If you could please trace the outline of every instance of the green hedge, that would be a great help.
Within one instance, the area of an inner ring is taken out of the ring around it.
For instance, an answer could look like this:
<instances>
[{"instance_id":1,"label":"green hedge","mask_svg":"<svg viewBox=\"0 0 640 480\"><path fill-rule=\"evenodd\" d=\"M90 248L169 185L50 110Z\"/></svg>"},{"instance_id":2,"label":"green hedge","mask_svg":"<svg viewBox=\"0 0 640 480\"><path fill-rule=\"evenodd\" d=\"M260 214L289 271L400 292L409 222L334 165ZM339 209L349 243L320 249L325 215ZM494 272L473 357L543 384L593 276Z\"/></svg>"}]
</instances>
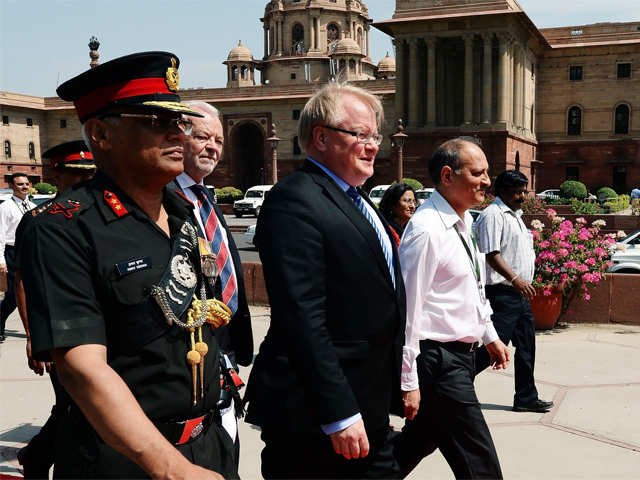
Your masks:
<instances>
[{"instance_id":1,"label":"green hedge","mask_svg":"<svg viewBox=\"0 0 640 480\"><path fill-rule=\"evenodd\" d=\"M242 191L234 187L229 186L218 189L215 189L216 197L218 204L232 204L234 201L242 199L244 196Z\"/></svg>"},{"instance_id":2,"label":"green hedge","mask_svg":"<svg viewBox=\"0 0 640 480\"><path fill-rule=\"evenodd\" d=\"M402 179L403 183L404 183L408 185L415 191L415 190L419 190L423 188L423 184L417 180L410 178L404 178Z\"/></svg>"},{"instance_id":3,"label":"green hedge","mask_svg":"<svg viewBox=\"0 0 640 480\"><path fill-rule=\"evenodd\" d=\"M53 194L57 193L57 187L48 183L44 182L40 182L42 183L37 183L33 185L33 187L38 193L39 194Z\"/></svg>"},{"instance_id":4,"label":"green hedge","mask_svg":"<svg viewBox=\"0 0 640 480\"><path fill-rule=\"evenodd\" d=\"M571 200L571 204L572 210L574 214L579 214L583 215L596 214L602 213L601 209L597 203L587 202L581 201L574 198Z\"/></svg>"},{"instance_id":5,"label":"green hedge","mask_svg":"<svg viewBox=\"0 0 640 480\"><path fill-rule=\"evenodd\" d=\"M587 197L587 191L586 186L582 183L577 181L571 180L563 182L560 186L560 197L568 199L576 198L577 199L583 199Z\"/></svg>"},{"instance_id":6,"label":"green hedge","mask_svg":"<svg viewBox=\"0 0 640 480\"><path fill-rule=\"evenodd\" d=\"M612 188L608 187L603 187L599 189L598 189L596 193L596 197L597 196L599 201L603 201L607 199L613 199L617 198L618 194Z\"/></svg>"},{"instance_id":7,"label":"green hedge","mask_svg":"<svg viewBox=\"0 0 640 480\"><path fill-rule=\"evenodd\" d=\"M605 209L608 209L610 213L612 213L624 210L629 207L630 199L629 195L622 194L617 196L617 198L613 199L608 199L604 204Z\"/></svg>"}]
</instances>

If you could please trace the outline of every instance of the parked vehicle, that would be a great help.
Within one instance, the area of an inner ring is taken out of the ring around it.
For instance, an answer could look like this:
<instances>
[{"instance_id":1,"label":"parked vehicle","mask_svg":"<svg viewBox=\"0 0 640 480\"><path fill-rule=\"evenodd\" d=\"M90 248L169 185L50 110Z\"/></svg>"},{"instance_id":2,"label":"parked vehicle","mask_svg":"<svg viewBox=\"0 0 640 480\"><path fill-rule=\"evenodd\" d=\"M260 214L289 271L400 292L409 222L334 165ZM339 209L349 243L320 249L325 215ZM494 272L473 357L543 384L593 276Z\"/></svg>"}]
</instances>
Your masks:
<instances>
[{"instance_id":1,"label":"parked vehicle","mask_svg":"<svg viewBox=\"0 0 640 480\"><path fill-rule=\"evenodd\" d=\"M542 200L551 199L555 199L560 197L560 190L558 189L549 189L538 193L536 196L537 198Z\"/></svg>"},{"instance_id":2,"label":"parked vehicle","mask_svg":"<svg viewBox=\"0 0 640 480\"><path fill-rule=\"evenodd\" d=\"M256 227L256 224L255 224L248 227L246 232L244 233L244 237L246 242L252 244L254 244L254 239Z\"/></svg>"},{"instance_id":3,"label":"parked vehicle","mask_svg":"<svg viewBox=\"0 0 640 480\"><path fill-rule=\"evenodd\" d=\"M241 200L234 202L233 207L233 212L235 216L239 218L246 214L252 214L258 216L262 205L267 194L274 185L259 185L250 188L245 192L245 197Z\"/></svg>"},{"instance_id":4,"label":"parked vehicle","mask_svg":"<svg viewBox=\"0 0 640 480\"><path fill-rule=\"evenodd\" d=\"M372 188L369 193L369 197L373 203L377 206L379 205L385 192L391 185L379 185Z\"/></svg>"},{"instance_id":5,"label":"parked vehicle","mask_svg":"<svg viewBox=\"0 0 640 480\"><path fill-rule=\"evenodd\" d=\"M431 195L435 190L434 188L424 188L415 191L415 196L418 203L418 206L422 205Z\"/></svg>"},{"instance_id":6,"label":"parked vehicle","mask_svg":"<svg viewBox=\"0 0 640 480\"><path fill-rule=\"evenodd\" d=\"M56 194L35 194L31 196L30 200L35 204L38 206L54 198Z\"/></svg>"},{"instance_id":7,"label":"parked vehicle","mask_svg":"<svg viewBox=\"0 0 640 480\"><path fill-rule=\"evenodd\" d=\"M614 264L610 267L609 272L614 273L633 273L640 274L640 231L639 229L618 242L618 248L612 255L611 260ZM622 249L619 248L622 244Z\"/></svg>"}]
</instances>

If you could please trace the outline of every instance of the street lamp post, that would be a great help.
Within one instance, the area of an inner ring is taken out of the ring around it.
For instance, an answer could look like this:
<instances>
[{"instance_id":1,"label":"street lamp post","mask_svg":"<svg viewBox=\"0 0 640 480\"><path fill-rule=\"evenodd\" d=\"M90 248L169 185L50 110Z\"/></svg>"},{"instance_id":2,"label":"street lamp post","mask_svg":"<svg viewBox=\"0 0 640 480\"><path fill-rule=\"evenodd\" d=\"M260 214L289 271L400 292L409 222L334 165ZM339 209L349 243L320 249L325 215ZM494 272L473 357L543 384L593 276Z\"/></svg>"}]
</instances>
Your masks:
<instances>
[{"instance_id":1,"label":"street lamp post","mask_svg":"<svg viewBox=\"0 0 640 480\"><path fill-rule=\"evenodd\" d=\"M281 139L276 136L276 131L275 124L272 123L271 134L266 140L269 144L271 148L272 164L272 184L274 185L278 182L277 163L277 150L278 144Z\"/></svg>"},{"instance_id":2,"label":"street lamp post","mask_svg":"<svg viewBox=\"0 0 640 480\"><path fill-rule=\"evenodd\" d=\"M404 128L403 126L402 119L398 119L397 124L396 133L391 135L392 143L392 147L396 147L397 165L397 179L398 183L401 183L403 178L403 148L405 143L408 136L407 134L403 133Z\"/></svg>"}]
</instances>

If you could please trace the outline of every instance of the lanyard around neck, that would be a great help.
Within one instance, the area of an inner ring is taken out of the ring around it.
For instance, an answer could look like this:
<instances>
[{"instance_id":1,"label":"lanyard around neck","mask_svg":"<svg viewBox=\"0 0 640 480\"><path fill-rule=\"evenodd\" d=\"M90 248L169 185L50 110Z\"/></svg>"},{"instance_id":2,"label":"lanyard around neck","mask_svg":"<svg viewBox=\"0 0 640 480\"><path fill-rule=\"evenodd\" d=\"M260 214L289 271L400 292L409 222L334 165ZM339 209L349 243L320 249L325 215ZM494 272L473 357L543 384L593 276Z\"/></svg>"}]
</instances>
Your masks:
<instances>
[{"instance_id":1,"label":"lanyard around neck","mask_svg":"<svg viewBox=\"0 0 640 480\"><path fill-rule=\"evenodd\" d=\"M476 278L478 283L480 284L481 278L479 266L477 256L472 254L470 247L464 239L456 225L454 225L454 229L455 229L461 241L470 260L472 267L475 271ZM475 238L472 233L471 237L473 245L475 251L477 247L476 243Z\"/></svg>"}]
</instances>

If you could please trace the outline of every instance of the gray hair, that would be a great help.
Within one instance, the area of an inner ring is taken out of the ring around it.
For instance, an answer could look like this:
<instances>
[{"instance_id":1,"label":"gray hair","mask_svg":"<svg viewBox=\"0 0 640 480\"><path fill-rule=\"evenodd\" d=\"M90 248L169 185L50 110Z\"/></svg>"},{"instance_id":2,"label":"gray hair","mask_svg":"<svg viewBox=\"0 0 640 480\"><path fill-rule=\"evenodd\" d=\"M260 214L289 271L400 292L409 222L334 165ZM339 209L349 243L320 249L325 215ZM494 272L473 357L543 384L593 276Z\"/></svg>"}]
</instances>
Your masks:
<instances>
[{"instance_id":1,"label":"gray hair","mask_svg":"<svg viewBox=\"0 0 640 480\"><path fill-rule=\"evenodd\" d=\"M378 128L382 125L384 118L383 108L379 99L365 90L345 83L331 82L319 90L310 98L301 112L298 127L298 134L301 146L306 149L311 142L312 132L315 127L324 125L335 126L341 122L344 114L342 107L342 98L346 95L351 95L369 106L375 114Z\"/></svg>"},{"instance_id":2,"label":"gray hair","mask_svg":"<svg viewBox=\"0 0 640 480\"><path fill-rule=\"evenodd\" d=\"M182 102L183 104L193 108L201 111L213 117L220 118L220 114L219 110L210 104L206 102L198 100L192 100L190 101L186 101Z\"/></svg>"}]
</instances>

